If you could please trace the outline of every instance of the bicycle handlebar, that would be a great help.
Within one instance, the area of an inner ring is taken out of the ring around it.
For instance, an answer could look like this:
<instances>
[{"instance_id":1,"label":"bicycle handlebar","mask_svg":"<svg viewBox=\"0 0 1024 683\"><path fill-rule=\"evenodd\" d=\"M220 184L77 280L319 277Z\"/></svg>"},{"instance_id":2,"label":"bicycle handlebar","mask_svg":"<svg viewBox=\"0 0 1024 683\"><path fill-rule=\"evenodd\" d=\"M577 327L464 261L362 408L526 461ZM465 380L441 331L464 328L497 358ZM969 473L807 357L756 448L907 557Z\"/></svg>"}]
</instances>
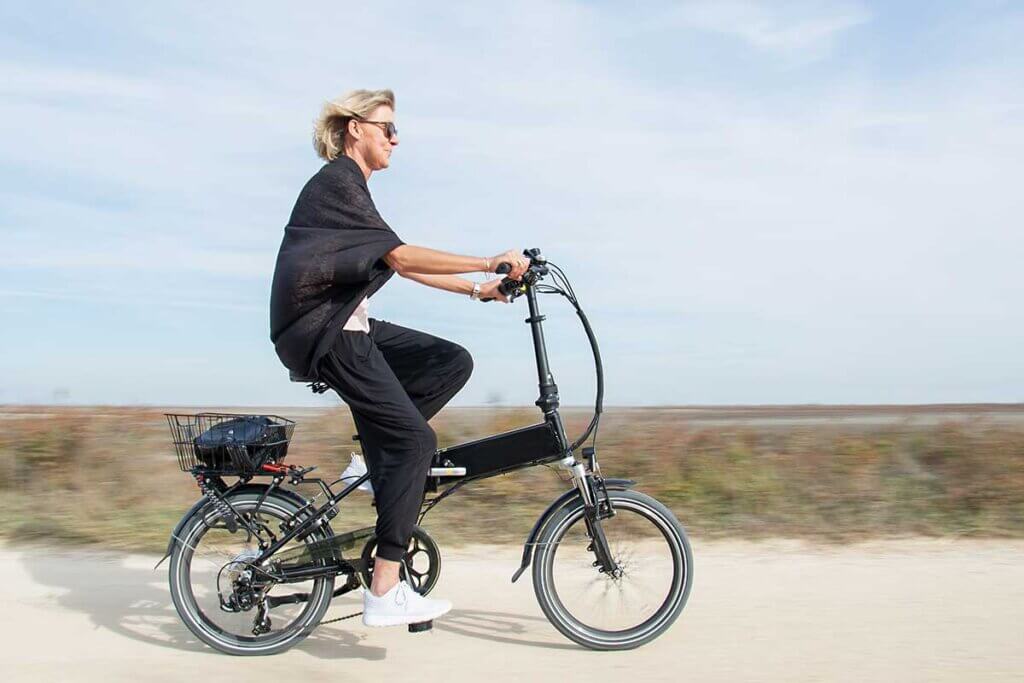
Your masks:
<instances>
[{"instance_id":1,"label":"bicycle handlebar","mask_svg":"<svg viewBox=\"0 0 1024 683\"><path fill-rule=\"evenodd\" d=\"M596 429L603 410L603 401L604 387L603 366L596 338L587 318L574 296L566 295L578 314L591 347L595 364L597 386L594 416L583 434L571 445L570 450L574 451L587 440ZM523 254L530 259L530 265L521 280L503 279L498 288L501 293L513 300L533 287L549 273L548 262L541 254L540 249L534 248L525 250ZM499 274L511 272L511 264L502 261L494 271ZM489 297L481 301L492 301L495 297Z\"/></svg>"},{"instance_id":2,"label":"bicycle handlebar","mask_svg":"<svg viewBox=\"0 0 1024 683\"><path fill-rule=\"evenodd\" d=\"M540 253L540 249L534 248L526 250L522 253L530 259L530 265L521 280L513 280L509 278L503 278L498 288L501 293L512 301L526 291L524 285L533 286L548 273L547 263L545 258ZM511 271L511 264L507 262L501 262L495 270L497 274L507 273ZM495 297L489 297L480 300L485 302L493 301Z\"/></svg>"},{"instance_id":3,"label":"bicycle handlebar","mask_svg":"<svg viewBox=\"0 0 1024 683\"><path fill-rule=\"evenodd\" d=\"M502 295L508 297L512 295L511 299L515 299L513 292L520 286L521 282L507 278L503 278L498 288ZM510 272L512 267L511 263L507 262L501 262L495 270L495 274L502 274ZM494 297L481 298L481 302L489 302L494 300Z\"/></svg>"}]
</instances>

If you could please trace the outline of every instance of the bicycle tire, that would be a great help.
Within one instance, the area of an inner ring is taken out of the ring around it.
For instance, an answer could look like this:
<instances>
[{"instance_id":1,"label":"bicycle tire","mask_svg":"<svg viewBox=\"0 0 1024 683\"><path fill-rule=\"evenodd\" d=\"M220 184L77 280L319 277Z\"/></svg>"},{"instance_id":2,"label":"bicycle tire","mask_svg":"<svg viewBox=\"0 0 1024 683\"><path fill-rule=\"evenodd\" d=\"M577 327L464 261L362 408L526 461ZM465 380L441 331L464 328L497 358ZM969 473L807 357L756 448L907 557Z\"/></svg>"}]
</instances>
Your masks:
<instances>
[{"instance_id":1,"label":"bicycle tire","mask_svg":"<svg viewBox=\"0 0 1024 683\"><path fill-rule=\"evenodd\" d=\"M608 490L612 505L618 510L636 512L654 523L671 552L673 560L673 574L671 588L654 614L637 626L619 631L605 630L591 627L572 615L559 597L553 577L553 566L559 546L567 531L576 523L583 524L584 508L582 500L577 499L556 513L545 526L538 540L538 549L534 557L532 571L535 594L544 614L556 629L569 639L587 648L597 650L622 650L636 648L660 636L674 623L685 606L692 588L693 572L692 550L684 528L669 509L651 496L632 490ZM595 575L599 577L598 570L594 568Z\"/></svg>"},{"instance_id":2,"label":"bicycle tire","mask_svg":"<svg viewBox=\"0 0 1024 683\"><path fill-rule=\"evenodd\" d=\"M240 637L218 631L215 624L205 616L197 603L189 578L196 539L201 537L200 531L204 525L209 529L218 520L218 514L212 506L207 506L186 523L172 552L169 567L169 583L173 603L179 616L188 629L204 643L223 653L244 656L259 656L276 654L292 647L308 636L320 622L333 597L334 577L324 577L313 580L314 588L309 594L307 605L295 622L274 636L266 638L254 637ZM260 512L269 514L280 520L299 512L299 506L287 497L271 492L260 506ZM239 513L245 513L255 508L261 496L259 492L243 492L229 496L228 500ZM311 533L305 542L310 543L327 538L331 530L325 525ZM236 533L245 534L241 529Z\"/></svg>"}]
</instances>

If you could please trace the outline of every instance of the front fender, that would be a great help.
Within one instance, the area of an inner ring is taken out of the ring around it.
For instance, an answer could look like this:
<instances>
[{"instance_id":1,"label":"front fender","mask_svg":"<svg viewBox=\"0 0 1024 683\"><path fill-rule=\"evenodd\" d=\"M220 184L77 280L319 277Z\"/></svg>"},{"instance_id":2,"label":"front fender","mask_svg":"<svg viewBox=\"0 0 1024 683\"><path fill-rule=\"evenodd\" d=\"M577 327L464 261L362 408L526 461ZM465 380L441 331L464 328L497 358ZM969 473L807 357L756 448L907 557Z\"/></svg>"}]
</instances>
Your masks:
<instances>
[{"instance_id":1,"label":"front fender","mask_svg":"<svg viewBox=\"0 0 1024 683\"><path fill-rule=\"evenodd\" d=\"M154 570L171 555L183 529L192 517L202 512L211 502L209 498L204 495L193 504L172 530L165 554L154 567ZM244 492L256 492L261 494L269 488L269 484L253 484L249 483L238 487L232 490L232 494ZM293 491L276 487L275 492L289 498L300 508L306 504L306 500Z\"/></svg>"},{"instance_id":2,"label":"front fender","mask_svg":"<svg viewBox=\"0 0 1024 683\"><path fill-rule=\"evenodd\" d=\"M563 494L548 506L535 523L525 543L521 565L510 580L515 583L529 565L532 559L533 548L542 530L553 515L579 497L579 491L575 487ZM608 478L603 480L605 487L612 490L626 490L635 486L637 482L633 480Z\"/></svg>"}]
</instances>

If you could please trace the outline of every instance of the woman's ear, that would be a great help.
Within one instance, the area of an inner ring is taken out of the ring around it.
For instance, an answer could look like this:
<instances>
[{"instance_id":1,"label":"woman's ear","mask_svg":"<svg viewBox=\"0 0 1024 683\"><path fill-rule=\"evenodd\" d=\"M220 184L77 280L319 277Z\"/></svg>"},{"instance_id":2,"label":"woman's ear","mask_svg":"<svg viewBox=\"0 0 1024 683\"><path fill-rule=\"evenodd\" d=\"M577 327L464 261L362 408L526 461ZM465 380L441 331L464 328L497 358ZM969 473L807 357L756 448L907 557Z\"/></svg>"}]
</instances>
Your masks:
<instances>
[{"instance_id":1,"label":"woman's ear","mask_svg":"<svg viewBox=\"0 0 1024 683\"><path fill-rule=\"evenodd\" d=\"M347 135L357 140L361 137L361 133L359 129L358 123L360 123L355 119L349 119L346 127Z\"/></svg>"}]
</instances>

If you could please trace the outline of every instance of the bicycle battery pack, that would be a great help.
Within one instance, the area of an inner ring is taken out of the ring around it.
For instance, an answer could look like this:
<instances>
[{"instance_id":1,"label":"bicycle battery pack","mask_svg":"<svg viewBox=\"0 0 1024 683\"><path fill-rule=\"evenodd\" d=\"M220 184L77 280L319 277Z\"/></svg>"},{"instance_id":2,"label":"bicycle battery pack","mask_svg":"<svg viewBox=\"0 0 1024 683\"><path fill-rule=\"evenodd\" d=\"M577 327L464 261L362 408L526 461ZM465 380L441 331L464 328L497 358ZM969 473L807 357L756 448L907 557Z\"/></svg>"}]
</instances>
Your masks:
<instances>
[{"instance_id":1,"label":"bicycle battery pack","mask_svg":"<svg viewBox=\"0 0 1024 683\"><path fill-rule=\"evenodd\" d=\"M477 478L496 475L524 467L553 461L561 458L563 454L553 428L547 423L541 423L438 450L434 459L435 467L464 467L466 471L464 478Z\"/></svg>"}]
</instances>

